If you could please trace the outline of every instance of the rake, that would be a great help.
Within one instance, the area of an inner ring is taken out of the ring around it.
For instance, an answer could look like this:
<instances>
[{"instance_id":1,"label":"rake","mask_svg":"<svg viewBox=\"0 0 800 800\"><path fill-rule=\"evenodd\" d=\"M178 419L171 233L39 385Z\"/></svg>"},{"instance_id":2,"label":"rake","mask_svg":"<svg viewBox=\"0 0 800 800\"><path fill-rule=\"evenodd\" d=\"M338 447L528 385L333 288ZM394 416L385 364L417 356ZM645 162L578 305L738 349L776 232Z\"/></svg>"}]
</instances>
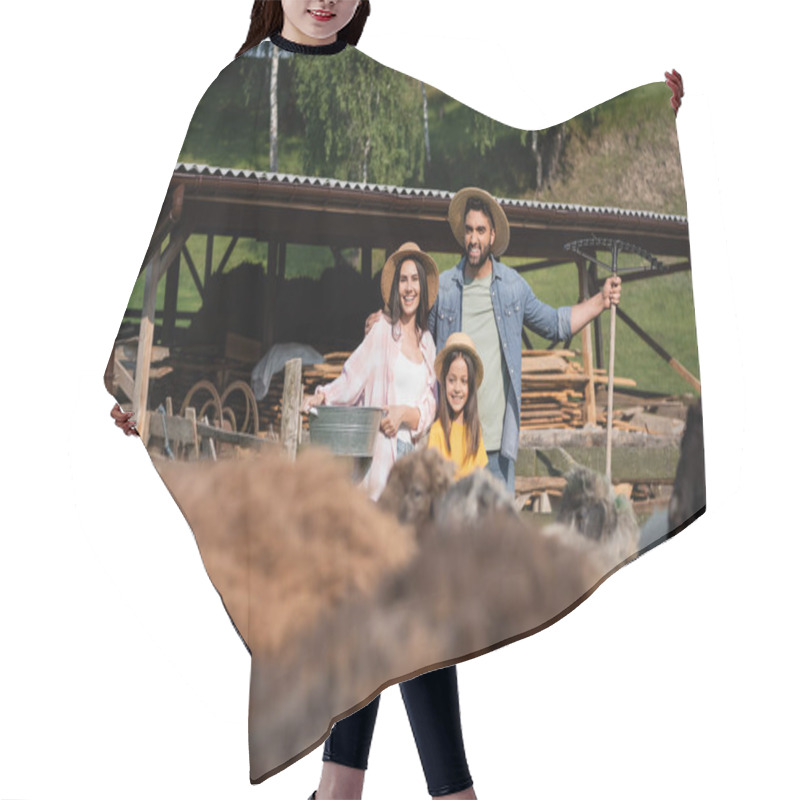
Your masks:
<instances>
[{"instance_id":1,"label":"rake","mask_svg":"<svg viewBox=\"0 0 800 800\"><path fill-rule=\"evenodd\" d=\"M565 249L573 252L596 265L610 272L615 276L621 273L643 270L641 266L619 268L618 263L618 256L620 252L632 253L641 257L648 265L643 269L658 270L665 268L663 263L643 249L631 243L615 238L593 237L573 241L564 245ZM606 477L611 481L612 424L614 379L616 312L616 305L612 304L610 310L610 338L608 382L607 434L606 447ZM594 251L599 249L611 251L611 265L602 262L588 252L588 248Z\"/></svg>"}]
</instances>

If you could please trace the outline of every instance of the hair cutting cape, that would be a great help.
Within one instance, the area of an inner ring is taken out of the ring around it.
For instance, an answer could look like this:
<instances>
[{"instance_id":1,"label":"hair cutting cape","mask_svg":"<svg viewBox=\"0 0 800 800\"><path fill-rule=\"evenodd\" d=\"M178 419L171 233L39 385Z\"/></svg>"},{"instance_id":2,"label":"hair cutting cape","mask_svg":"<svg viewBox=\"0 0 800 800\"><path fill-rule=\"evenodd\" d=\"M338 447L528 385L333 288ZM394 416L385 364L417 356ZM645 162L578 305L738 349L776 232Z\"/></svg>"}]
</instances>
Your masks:
<instances>
[{"instance_id":1,"label":"hair cutting cape","mask_svg":"<svg viewBox=\"0 0 800 800\"><path fill-rule=\"evenodd\" d=\"M639 88L545 132L514 130L348 47L325 55L263 43L224 68L196 109L116 342L106 385L124 406L134 409L145 446L194 533L208 574L252 658L250 733L251 781L258 782L292 763L324 740L333 722L366 703L384 687L434 667L457 662L534 633L570 611L621 565L682 529L705 509L702 422L687 220L674 117L663 82ZM497 199L508 222L509 243L496 268L494 317L503 341L505 435L516 436L516 509L483 512L467 486L448 514L433 517L443 492L434 469L406 476L388 508L369 501L355 473L369 466L310 447L307 429L297 435L297 384L292 390L289 363L300 358L305 392L334 380L363 338L366 316L382 307L379 270L400 243L413 241L435 258L442 277L433 325L449 326L462 317L451 285L464 253L448 222L450 199L466 186L479 187ZM555 348L528 314L529 300L563 309L597 293L614 267L623 277L623 297L612 332L609 312ZM611 484L605 478L611 343L615 348ZM412 492L432 500L416 517L403 505Z\"/></svg>"}]
</instances>

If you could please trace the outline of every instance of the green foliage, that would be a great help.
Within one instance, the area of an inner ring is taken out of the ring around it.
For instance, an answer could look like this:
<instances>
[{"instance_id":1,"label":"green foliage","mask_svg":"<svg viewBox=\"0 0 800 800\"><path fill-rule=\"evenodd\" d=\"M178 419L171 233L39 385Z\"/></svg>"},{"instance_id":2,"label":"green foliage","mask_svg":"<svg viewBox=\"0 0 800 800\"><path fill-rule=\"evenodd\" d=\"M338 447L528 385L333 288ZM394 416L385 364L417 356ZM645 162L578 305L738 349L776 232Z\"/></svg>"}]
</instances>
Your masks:
<instances>
[{"instance_id":1,"label":"green foliage","mask_svg":"<svg viewBox=\"0 0 800 800\"><path fill-rule=\"evenodd\" d=\"M351 180L396 184L421 181L423 176L424 150L421 96L417 82L364 56L353 49L348 49L335 59L294 58L294 84L297 107L304 121L303 156L304 171L308 174Z\"/></svg>"}]
</instances>

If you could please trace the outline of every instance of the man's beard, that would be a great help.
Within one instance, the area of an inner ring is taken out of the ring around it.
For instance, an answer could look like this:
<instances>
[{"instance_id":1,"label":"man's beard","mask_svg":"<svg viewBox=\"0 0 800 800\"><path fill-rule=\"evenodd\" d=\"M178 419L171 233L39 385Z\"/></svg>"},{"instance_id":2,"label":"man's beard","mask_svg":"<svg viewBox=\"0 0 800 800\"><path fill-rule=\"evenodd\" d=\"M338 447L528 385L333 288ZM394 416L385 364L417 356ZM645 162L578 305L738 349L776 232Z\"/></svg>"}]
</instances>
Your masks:
<instances>
[{"instance_id":1,"label":"man's beard","mask_svg":"<svg viewBox=\"0 0 800 800\"><path fill-rule=\"evenodd\" d=\"M491 246L487 246L486 248L481 248L479 251L477 256L473 256L469 248L466 250L467 262L471 268L479 269L486 262L490 255Z\"/></svg>"}]
</instances>

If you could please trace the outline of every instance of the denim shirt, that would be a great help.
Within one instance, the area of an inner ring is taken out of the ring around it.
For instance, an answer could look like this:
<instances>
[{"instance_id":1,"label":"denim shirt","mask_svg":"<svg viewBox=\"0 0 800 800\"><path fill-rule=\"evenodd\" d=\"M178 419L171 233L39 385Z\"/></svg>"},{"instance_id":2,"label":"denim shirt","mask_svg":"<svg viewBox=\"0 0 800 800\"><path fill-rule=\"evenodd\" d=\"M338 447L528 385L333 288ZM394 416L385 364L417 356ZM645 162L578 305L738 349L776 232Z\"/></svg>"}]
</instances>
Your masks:
<instances>
[{"instance_id":1,"label":"denim shirt","mask_svg":"<svg viewBox=\"0 0 800 800\"><path fill-rule=\"evenodd\" d=\"M515 271L491 256L492 262L491 298L495 319L500 337L504 368L509 376L512 390L507 394L501 445L501 454L516 461L519 444L521 397L522 330L524 324L539 335L552 341L565 341L571 337L571 307L567 306L555 309L537 298L526 281ZM429 315L429 328L438 350L442 350L450 334L461 331L465 259L463 256L459 264L440 274L438 295Z\"/></svg>"}]
</instances>

